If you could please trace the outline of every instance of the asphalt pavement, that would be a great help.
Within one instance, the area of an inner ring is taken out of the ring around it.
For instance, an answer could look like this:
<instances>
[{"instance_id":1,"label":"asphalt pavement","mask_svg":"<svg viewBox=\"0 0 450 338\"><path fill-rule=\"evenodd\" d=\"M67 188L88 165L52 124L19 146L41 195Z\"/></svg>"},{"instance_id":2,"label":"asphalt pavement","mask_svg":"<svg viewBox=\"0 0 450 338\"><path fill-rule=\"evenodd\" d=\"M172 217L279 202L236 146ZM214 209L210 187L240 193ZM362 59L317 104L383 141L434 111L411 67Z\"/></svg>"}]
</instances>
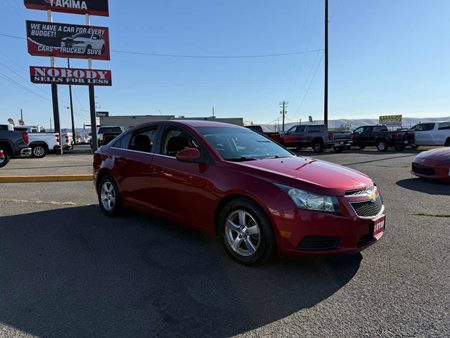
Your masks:
<instances>
[{"instance_id":1,"label":"asphalt pavement","mask_svg":"<svg viewBox=\"0 0 450 338\"><path fill-rule=\"evenodd\" d=\"M368 174L382 190L386 206L387 222L385 235L381 241L358 255L346 257L287 259L279 258L264 266L249 268L231 261L216 240L176 224L139 214L127 214L119 218L107 218L99 210L93 185L89 182L0 184L0 336L10 337L29 336L52 337L223 337L227 336L328 337L336 336L347 337L375 336L444 337L450 334L450 186L417 179L408 172L415 152L395 152L356 151L339 154L329 152L319 155L305 153L321 159L347 165Z\"/></svg>"}]
</instances>

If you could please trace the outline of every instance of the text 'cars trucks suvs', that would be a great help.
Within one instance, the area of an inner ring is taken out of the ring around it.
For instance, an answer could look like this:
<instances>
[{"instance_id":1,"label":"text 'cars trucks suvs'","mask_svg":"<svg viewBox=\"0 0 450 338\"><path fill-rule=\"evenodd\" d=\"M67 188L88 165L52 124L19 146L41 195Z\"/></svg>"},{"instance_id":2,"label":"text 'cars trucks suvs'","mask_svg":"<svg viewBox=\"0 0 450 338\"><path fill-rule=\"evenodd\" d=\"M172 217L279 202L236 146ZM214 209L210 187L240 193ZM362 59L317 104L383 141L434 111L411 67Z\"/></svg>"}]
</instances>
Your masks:
<instances>
[{"instance_id":1,"label":"text 'cars trucks suvs'","mask_svg":"<svg viewBox=\"0 0 450 338\"><path fill-rule=\"evenodd\" d=\"M338 165L310 158L297 156L265 137L246 128L216 122L184 120L148 123L132 128L98 150L94 156L95 181L100 207L106 215L114 216L124 209L132 209L164 217L220 237L227 252L236 260L247 265L265 262L274 254L285 255L320 255L357 253L375 242L383 235L385 222L384 207L380 191L371 179L363 173Z\"/></svg>"}]
</instances>

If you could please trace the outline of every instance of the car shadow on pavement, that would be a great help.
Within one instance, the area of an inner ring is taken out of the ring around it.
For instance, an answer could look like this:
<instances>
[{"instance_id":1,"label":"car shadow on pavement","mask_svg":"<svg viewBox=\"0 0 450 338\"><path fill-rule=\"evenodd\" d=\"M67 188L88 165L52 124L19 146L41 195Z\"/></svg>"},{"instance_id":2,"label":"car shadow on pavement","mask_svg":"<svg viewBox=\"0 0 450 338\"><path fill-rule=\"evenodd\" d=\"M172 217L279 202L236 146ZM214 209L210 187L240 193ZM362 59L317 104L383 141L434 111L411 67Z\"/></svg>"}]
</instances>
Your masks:
<instances>
[{"instance_id":1,"label":"car shadow on pavement","mask_svg":"<svg viewBox=\"0 0 450 338\"><path fill-rule=\"evenodd\" d=\"M425 193L432 195L441 195L450 196L450 184L448 183L429 180L416 177L414 178L410 178L397 181L396 184L401 187L407 189L420 192Z\"/></svg>"},{"instance_id":2,"label":"car shadow on pavement","mask_svg":"<svg viewBox=\"0 0 450 338\"><path fill-rule=\"evenodd\" d=\"M349 282L358 271L362 255L333 258L276 259L267 265L251 268L234 263L224 252L216 240L179 225L141 215L129 215L118 218L108 218L102 214L97 206L72 207L20 215L0 217L0 323L37 336L62 337L102 336L106 337L181 336L230 336L248 331L288 316L302 309L312 307L332 295Z\"/></svg>"}]
</instances>

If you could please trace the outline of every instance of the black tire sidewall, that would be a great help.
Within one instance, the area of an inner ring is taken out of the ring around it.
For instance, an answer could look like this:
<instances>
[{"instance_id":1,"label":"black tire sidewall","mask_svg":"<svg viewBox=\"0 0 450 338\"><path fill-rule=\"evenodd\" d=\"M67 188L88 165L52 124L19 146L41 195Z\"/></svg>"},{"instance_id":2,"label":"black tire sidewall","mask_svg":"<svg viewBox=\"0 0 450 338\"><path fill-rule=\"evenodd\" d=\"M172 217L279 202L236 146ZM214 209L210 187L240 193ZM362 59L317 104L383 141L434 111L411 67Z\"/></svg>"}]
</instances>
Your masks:
<instances>
[{"instance_id":1,"label":"black tire sidewall","mask_svg":"<svg viewBox=\"0 0 450 338\"><path fill-rule=\"evenodd\" d=\"M102 177L97 190L98 200L100 208L105 215L113 217L121 214L121 202L119 190L115 181L111 176L107 175ZM104 208L101 199L101 189L105 182L110 182L114 188L116 197L116 202L112 210L109 211Z\"/></svg>"},{"instance_id":2,"label":"black tire sidewall","mask_svg":"<svg viewBox=\"0 0 450 338\"><path fill-rule=\"evenodd\" d=\"M322 153L324 149L324 147L322 143L320 142L314 142L312 145L313 151L317 153Z\"/></svg>"},{"instance_id":3,"label":"black tire sidewall","mask_svg":"<svg viewBox=\"0 0 450 338\"><path fill-rule=\"evenodd\" d=\"M245 198L236 198L225 205L220 212L218 219L218 233L227 254L235 260L245 265L253 265L262 264L268 261L273 255L275 248L275 239L270 221L269 220L264 212L257 204L250 200ZM225 229L225 223L229 214L238 209L244 210L252 215L258 223L260 229L261 239L261 243L257 250L253 255L246 257L241 256L236 253L230 248L226 238Z\"/></svg>"},{"instance_id":4,"label":"black tire sidewall","mask_svg":"<svg viewBox=\"0 0 450 338\"><path fill-rule=\"evenodd\" d=\"M378 151L383 152L385 152L387 149L387 145L385 141L381 140L377 142L376 146ZM384 148L381 149L380 145L383 144L384 144Z\"/></svg>"},{"instance_id":5,"label":"black tire sidewall","mask_svg":"<svg viewBox=\"0 0 450 338\"><path fill-rule=\"evenodd\" d=\"M5 167L8 163L10 159L10 157L8 153L3 149L0 149L1 150L3 150L4 156L4 160L1 164L0 162L0 168Z\"/></svg>"}]
</instances>

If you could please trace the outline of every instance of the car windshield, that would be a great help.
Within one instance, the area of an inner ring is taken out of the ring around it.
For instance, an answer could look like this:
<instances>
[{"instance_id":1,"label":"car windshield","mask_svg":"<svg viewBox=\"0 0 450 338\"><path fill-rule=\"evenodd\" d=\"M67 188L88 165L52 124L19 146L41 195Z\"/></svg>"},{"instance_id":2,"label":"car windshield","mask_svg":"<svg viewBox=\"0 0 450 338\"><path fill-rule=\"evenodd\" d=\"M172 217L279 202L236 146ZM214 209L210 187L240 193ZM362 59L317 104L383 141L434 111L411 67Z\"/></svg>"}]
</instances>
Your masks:
<instances>
[{"instance_id":1,"label":"car windshield","mask_svg":"<svg viewBox=\"0 0 450 338\"><path fill-rule=\"evenodd\" d=\"M239 128L227 127L223 128L217 127L198 127L197 130L203 135L206 140L221 156L224 160L233 161L244 161L255 160L271 158L295 157L292 153L265 137L259 134L244 128Z\"/></svg>"}]
</instances>

